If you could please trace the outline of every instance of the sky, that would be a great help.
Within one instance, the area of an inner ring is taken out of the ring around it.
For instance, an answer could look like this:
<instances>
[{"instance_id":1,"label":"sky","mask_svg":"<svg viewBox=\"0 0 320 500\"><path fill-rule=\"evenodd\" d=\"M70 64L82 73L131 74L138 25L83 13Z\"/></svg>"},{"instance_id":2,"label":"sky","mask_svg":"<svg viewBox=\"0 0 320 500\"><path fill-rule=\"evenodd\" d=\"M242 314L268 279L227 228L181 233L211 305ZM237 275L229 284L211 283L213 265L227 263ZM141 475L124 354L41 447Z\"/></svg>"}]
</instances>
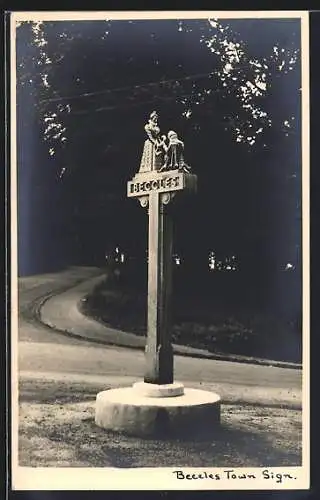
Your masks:
<instances>
[{"instance_id":1,"label":"sky","mask_svg":"<svg viewBox=\"0 0 320 500\"><path fill-rule=\"evenodd\" d=\"M301 186L300 93L299 22L295 20L249 20L221 22L173 20L165 21L50 23L33 31L33 37L46 42L43 46L28 43L30 33L25 26L19 27L17 35L18 93L18 158L19 262L21 274L32 274L64 265L102 263L106 251L118 245L132 255L144 255L147 242L147 215L135 200L126 198L126 184L138 169L145 137L144 126L151 110L158 110L161 130L165 134L173 127L185 143L186 159L198 177L198 194L174 205L175 249L192 266L206 266L209 251L214 250L223 255L235 254L244 270L281 270L290 262L298 267L301 254ZM227 51L238 43L239 62L228 58ZM252 96L248 82L254 82L259 96ZM61 127L48 129L48 124L56 122ZM41 58L50 62L38 64Z\"/></svg>"}]
</instances>

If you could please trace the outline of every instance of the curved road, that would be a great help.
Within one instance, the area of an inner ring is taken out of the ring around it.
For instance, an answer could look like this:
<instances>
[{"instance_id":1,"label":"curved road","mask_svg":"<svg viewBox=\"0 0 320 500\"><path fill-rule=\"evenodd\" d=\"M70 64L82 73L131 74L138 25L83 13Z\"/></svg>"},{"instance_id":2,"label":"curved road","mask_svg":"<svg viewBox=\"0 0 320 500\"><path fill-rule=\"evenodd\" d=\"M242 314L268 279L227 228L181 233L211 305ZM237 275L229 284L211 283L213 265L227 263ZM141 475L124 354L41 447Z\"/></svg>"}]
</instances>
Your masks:
<instances>
[{"instance_id":1,"label":"curved road","mask_svg":"<svg viewBox=\"0 0 320 500\"><path fill-rule=\"evenodd\" d=\"M38 276L19 278L19 296L18 361L19 375L22 380L44 380L65 381L92 385L98 388L130 384L143 376L144 365L143 352L131 349L99 345L69 337L57 332L42 324L36 317L43 298L61 292L84 280L99 274L99 270L91 268L72 268L62 272ZM195 358L175 356L175 378L193 387L201 387L219 392L224 401L282 405L301 407L301 394L302 374L300 370Z\"/></svg>"}]
</instances>

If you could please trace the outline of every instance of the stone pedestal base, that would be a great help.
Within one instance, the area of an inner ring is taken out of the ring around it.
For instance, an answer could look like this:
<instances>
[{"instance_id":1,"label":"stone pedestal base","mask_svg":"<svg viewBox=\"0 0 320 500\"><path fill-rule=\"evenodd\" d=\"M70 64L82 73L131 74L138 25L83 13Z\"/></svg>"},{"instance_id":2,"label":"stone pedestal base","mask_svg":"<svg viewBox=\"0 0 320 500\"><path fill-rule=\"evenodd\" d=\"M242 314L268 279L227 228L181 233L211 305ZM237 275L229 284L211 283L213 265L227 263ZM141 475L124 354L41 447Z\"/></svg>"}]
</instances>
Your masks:
<instances>
[{"instance_id":1,"label":"stone pedestal base","mask_svg":"<svg viewBox=\"0 0 320 500\"><path fill-rule=\"evenodd\" d=\"M181 395L181 383L157 387L159 396L155 396L155 392L148 396L149 387L145 387L153 384L137 383L132 387L108 390L97 394L96 403L95 424L105 429L142 437L153 437L188 436L206 432L212 432L220 422L220 396L214 393L195 389L184 388ZM169 386L172 385L172 391L180 392L180 395L173 396Z\"/></svg>"},{"instance_id":2,"label":"stone pedestal base","mask_svg":"<svg viewBox=\"0 0 320 500\"><path fill-rule=\"evenodd\" d=\"M184 388L183 384L177 382L170 384L164 384L160 385L143 382L137 382L132 386L137 396L153 397L154 398L173 397L180 396L184 394Z\"/></svg>"}]
</instances>

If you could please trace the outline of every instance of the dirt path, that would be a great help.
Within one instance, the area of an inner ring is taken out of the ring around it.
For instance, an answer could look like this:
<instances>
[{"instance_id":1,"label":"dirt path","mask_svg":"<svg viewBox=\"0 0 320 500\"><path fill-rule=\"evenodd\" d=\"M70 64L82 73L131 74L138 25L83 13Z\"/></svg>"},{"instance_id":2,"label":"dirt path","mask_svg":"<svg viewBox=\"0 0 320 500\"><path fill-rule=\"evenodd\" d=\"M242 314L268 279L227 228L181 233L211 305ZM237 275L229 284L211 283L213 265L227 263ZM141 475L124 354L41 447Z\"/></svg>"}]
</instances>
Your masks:
<instances>
[{"instance_id":1,"label":"dirt path","mask_svg":"<svg viewBox=\"0 0 320 500\"><path fill-rule=\"evenodd\" d=\"M96 268L73 268L61 273L25 278L19 280L19 369L21 373L26 372L41 373L50 372L102 376L106 377L114 376L139 378L143 376L144 359L143 352L124 348L93 344L84 340L72 338L56 332L40 323L38 318L39 308L44 298L66 289L102 273ZM296 404L301 402L301 370L294 370L283 368L206 359L186 358L182 356L175 356L175 367L176 379L197 384L212 384L221 388L225 385L232 392L237 392L239 387L246 387L251 402L253 394L260 395L264 401L282 401L287 404Z\"/></svg>"}]
</instances>

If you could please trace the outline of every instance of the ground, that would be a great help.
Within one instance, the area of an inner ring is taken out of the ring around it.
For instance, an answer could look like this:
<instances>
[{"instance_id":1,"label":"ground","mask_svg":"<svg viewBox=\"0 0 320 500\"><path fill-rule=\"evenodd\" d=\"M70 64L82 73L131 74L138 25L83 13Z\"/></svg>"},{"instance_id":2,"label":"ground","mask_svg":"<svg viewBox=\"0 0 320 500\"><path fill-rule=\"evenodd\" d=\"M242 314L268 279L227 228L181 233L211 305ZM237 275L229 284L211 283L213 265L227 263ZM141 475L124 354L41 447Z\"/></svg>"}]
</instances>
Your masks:
<instances>
[{"instance_id":1,"label":"ground","mask_svg":"<svg viewBox=\"0 0 320 500\"><path fill-rule=\"evenodd\" d=\"M83 279L92 277L98 270L74 268L66 272L38 277L23 278L19 280L19 348L18 352L19 382L19 465L30 466L92 466L140 467L151 466L264 466L299 465L301 461L301 370L244 364L179 356L175 358L176 379L191 387L199 387L219 393L222 397L221 428L213 436L187 441L164 440L160 443L155 440L144 440L112 434L94 426L95 395L102 389L129 385L143 376L143 352L119 347L95 345L89 342L65 336L41 324L36 316L44 298L71 287Z\"/></svg>"},{"instance_id":2,"label":"ground","mask_svg":"<svg viewBox=\"0 0 320 500\"><path fill-rule=\"evenodd\" d=\"M94 422L94 412L95 396L100 388L93 386L73 385L68 383L62 384L51 380L38 383L31 381L24 381L20 388L21 399L20 412L20 464L26 466L133 467L164 466L169 467L211 467L274 466L299 465L301 448L301 412L297 410L247 405L222 404L222 424L217 433L209 438L205 436L187 441L140 439L132 437L121 436L98 428Z\"/></svg>"}]
</instances>

